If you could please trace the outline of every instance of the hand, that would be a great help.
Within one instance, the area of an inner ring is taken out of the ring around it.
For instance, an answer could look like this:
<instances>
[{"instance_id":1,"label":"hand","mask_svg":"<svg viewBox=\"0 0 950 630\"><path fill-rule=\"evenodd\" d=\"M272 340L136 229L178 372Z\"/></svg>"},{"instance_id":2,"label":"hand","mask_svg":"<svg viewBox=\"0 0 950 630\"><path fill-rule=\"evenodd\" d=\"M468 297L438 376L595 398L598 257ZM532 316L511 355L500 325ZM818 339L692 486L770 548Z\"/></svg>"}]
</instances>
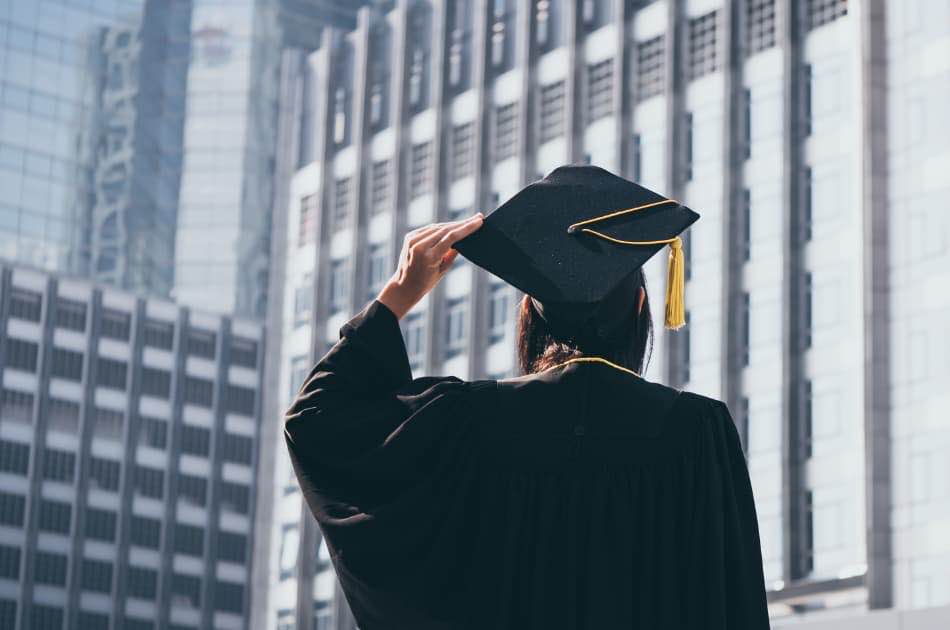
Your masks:
<instances>
[{"instance_id":1,"label":"hand","mask_svg":"<svg viewBox=\"0 0 950 630\"><path fill-rule=\"evenodd\" d=\"M469 219L428 225L409 232L405 237L396 271L376 298L391 310L399 320L433 288L448 270L458 254L457 250L452 249L452 245L481 227L483 220L483 213L478 213Z\"/></svg>"}]
</instances>

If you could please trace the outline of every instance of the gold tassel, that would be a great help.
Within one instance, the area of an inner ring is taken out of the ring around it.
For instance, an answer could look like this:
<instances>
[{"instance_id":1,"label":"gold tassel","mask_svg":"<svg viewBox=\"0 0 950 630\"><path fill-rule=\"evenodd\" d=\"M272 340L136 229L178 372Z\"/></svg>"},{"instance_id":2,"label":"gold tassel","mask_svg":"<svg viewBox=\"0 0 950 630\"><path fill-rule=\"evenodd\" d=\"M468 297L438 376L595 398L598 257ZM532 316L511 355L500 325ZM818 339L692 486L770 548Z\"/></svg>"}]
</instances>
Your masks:
<instances>
[{"instance_id":1,"label":"gold tassel","mask_svg":"<svg viewBox=\"0 0 950 630\"><path fill-rule=\"evenodd\" d=\"M670 249L668 264L668 272L666 296L665 328L675 330L685 325L685 300L684 296L685 278L685 265L681 239L677 236L669 243Z\"/></svg>"}]
</instances>

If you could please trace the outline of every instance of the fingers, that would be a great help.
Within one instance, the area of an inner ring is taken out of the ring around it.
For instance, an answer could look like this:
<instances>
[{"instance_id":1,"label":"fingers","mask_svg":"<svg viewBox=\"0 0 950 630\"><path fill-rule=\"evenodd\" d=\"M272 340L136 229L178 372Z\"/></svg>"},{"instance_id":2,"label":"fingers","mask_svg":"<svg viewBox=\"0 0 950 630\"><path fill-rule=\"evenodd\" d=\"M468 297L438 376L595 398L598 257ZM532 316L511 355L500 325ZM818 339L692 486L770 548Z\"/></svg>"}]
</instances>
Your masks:
<instances>
[{"instance_id":1,"label":"fingers","mask_svg":"<svg viewBox=\"0 0 950 630\"><path fill-rule=\"evenodd\" d=\"M481 212L473 217L444 232L441 238L434 247L436 255L444 255L454 243L466 237L477 230L482 226L483 220Z\"/></svg>"},{"instance_id":2,"label":"fingers","mask_svg":"<svg viewBox=\"0 0 950 630\"><path fill-rule=\"evenodd\" d=\"M412 239L407 241L410 250L416 255L422 255L426 257L434 264L439 264L440 268L442 259L452 244L478 229L482 224L483 216L479 213L468 219L450 222L433 224L420 229L411 234Z\"/></svg>"}]
</instances>

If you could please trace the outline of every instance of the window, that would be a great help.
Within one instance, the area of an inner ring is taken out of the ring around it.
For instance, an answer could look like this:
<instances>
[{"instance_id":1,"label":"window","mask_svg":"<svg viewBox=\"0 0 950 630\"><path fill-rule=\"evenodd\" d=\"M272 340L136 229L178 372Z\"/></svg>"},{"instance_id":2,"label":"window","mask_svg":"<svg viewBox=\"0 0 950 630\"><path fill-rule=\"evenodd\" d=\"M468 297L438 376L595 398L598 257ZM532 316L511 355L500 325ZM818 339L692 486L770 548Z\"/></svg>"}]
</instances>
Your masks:
<instances>
[{"instance_id":1,"label":"window","mask_svg":"<svg viewBox=\"0 0 950 630\"><path fill-rule=\"evenodd\" d=\"M220 499L222 507L239 514L247 514L249 511L250 497L250 490L248 486L225 481L222 481L219 487Z\"/></svg>"},{"instance_id":2,"label":"window","mask_svg":"<svg viewBox=\"0 0 950 630\"><path fill-rule=\"evenodd\" d=\"M680 360L677 366L677 370L678 382L682 384L688 383L690 378L690 359L691 355L690 348L690 330L689 326L690 318L690 310L685 310L685 321L686 325L679 331L680 353Z\"/></svg>"},{"instance_id":3,"label":"window","mask_svg":"<svg viewBox=\"0 0 950 630\"><path fill-rule=\"evenodd\" d=\"M411 151L410 186L410 198L414 199L431 192L433 175L433 151L432 142L430 141L413 145Z\"/></svg>"},{"instance_id":4,"label":"window","mask_svg":"<svg viewBox=\"0 0 950 630\"><path fill-rule=\"evenodd\" d=\"M474 149L474 138L475 124L471 122L460 125L454 127L452 137L452 149L451 180L455 181L472 174L473 169Z\"/></svg>"},{"instance_id":5,"label":"window","mask_svg":"<svg viewBox=\"0 0 950 630\"><path fill-rule=\"evenodd\" d=\"M250 437L226 432L222 434L222 457L224 461L228 461L251 465L253 454L253 441Z\"/></svg>"},{"instance_id":6,"label":"window","mask_svg":"<svg viewBox=\"0 0 950 630\"><path fill-rule=\"evenodd\" d=\"M517 4L514 0L495 0L492 12L490 41L491 63L497 73L501 73L510 69L514 63Z\"/></svg>"},{"instance_id":7,"label":"window","mask_svg":"<svg viewBox=\"0 0 950 630\"><path fill-rule=\"evenodd\" d=\"M97 361L97 383L101 386L114 389L125 390L127 379L127 362L99 357Z\"/></svg>"},{"instance_id":8,"label":"window","mask_svg":"<svg viewBox=\"0 0 950 630\"><path fill-rule=\"evenodd\" d=\"M67 558L65 555L40 551L36 551L34 558L34 579L36 583L64 586L66 578Z\"/></svg>"},{"instance_id":9,"label":"window","mask_svg":"<svg viewBox=\"0 0 950 630\"><path fill-rule=\"evenodd\" d=\"M0 413L4 422L9 421L25 424L32 424L34 403L35 398L33 394L29 392L3 388L0 392Z\"/></svg>"},{"instance_id":10,"label":"window","mask_svg":"<svg viewBox=\"0 0 950 630\"><path fill-rule=\"evenodd\" d=\"M184 402L208 408L212 407L213 401L213 383L206 379L186 375L184 378L184 387L183 398Z\"/></svg>"},{"instance_id":11,"label":"window","mask_svg":"<svg viewBox=\"0 0 950 630\"><path fill-rule=\"evenodd\" d=\"M0 599L0 627L5 628L14 628L16 623L17 609L17 602L13 600ZM61 627L62 620L60 616L60 625ZM62 614L60 610L60 615Z\"/></svg>"},{"instance_id":12,"label":"window","mask_svg":"<svg viewBox=\"0 0 950 630\"><path fill-rule=\"evenodd\" d=\"M171 581L171 603L173 607L179 606L197 608L201 608L201 579L195 576L173 573Z\"/></svg>"},{"instance_id":13,"label":"window","mask_svg":"<svg viewBox=\"0 0 950 630\"><path fill-rule=\"evenodd\" d=\"M214 609L235 613L239 613L243 612L243 604L244 586L241 584L233 583L216 580L215 584L214 605Z\"/></svg>"},{"instance_id":14,"label":"window","mask_svg":"<svg viewBox=\"0 0 950 630\"><path fill-rule=\"evenodd\" d=\"M740 327L741 340L740 349L741 353L740 357L741 359L740 364L745 367L749 366L750 360L750 346L751 342L750 337L750 316L751 312L750 308L750 295L748 291L744 291L741 295L740 302L740 316L741 320Z\"/></svg>"},{"instance_id":15,"label":"window","mask_svg":"<svg viewBox=\"0 0 950 630\"><path fill-rule=\"evenodd\" d=\"M63 627L64 612L61 608L35 604L33 606L33 617L32 628L39 630L58 630Z\"/></svg>"},{"instance_id":16,"label":"window","mask_svg":"<svg viewBox=\"0 0 950 630\"><path fill-rule=\"evenodd\" d=\"M694 138L694 127L693 114L690 112L685 112L683 125L684 129L683 156L683 176L686 181L692 180L693 174Z\"/></svg>"},{"instance_id":17,"label":"window","mask_svg":"<svg viewBox=\"0 0 950 630\"><path fill-rule=\"evenodd\" d=\"M371 215L378 215L386 210L391 200L392 178L392 163L389 159L373 162L371 173L371 188L370 211Z\"/></svg>"},{"instance_id":18,"label":"window","mask_svg":"<svg viewBox=\"0 0 950 630\"><path fill-rule=\"evenodd\" d=\"M167 322L151 319L147 319L144 324L143 341L145 346L171 350L173 346L174 330L174 324L171 322Z\"/></svg>"},{"instance_id":19,"label":"window","mask_svg":"<svg viewBox=\"0 0 950 630\"><path fill-rule=\"evenodd\" d=\"M741 215L739 218L740 239L739 246L741 260L748 262L751 258L751 194L749 189L743 189L741 192L741 198L740 207Z\"/></svg>"},{"instance_id":20,"label":"window","mask_svg":"<svg viewBox=\"0 0 950 630\"><path fill-rule=\"evenodd\" d=\"M748 159L751 157L752 135L752 103L751 90L748 88L743 88L741 96L741 101L740 105L742 118L741 119L739 133L739 152L744 159Z\"/></svg>"},{"instance_id":21,"label":"window","mask_svg":"<svg viewBox=\"0 0 950 630\"><path fill-rule=\"evenodd\" d=\"M563 21L562 10L565 0L535 0L535 4L536 41L541 53L552 50L562 44L563 36Z\"/></svg>"},{"instance_id":22,"label":"window","mask_svg":"<svg viewBox=\"0 0 950 630\"><path fill-rule=\"evenodd\" d=\"M298 246L303 246L313 242L316 236L317 217L319 206L319 194L315 193L301 198L300 203L300 210L298 228Z\"/></svg>"},{"instance_id":23,"label":"window","mask_svg":"<svg viewBox=\"0 0 950 630\"><path fill-rule=\"evenodd\" d=\"M539 143L547 142L564 134L565 124L565 84L563 80L546 86L541 86Z\"/></svg>"},{"instance_id":24,"label":"window","mask_svg":"<svg viewBox=\"0 0 950 630\"><path fill-rule=\"evenodd\" d=\"M353 199L353 177L346 177L335 180L333 188L333 199L331 223L331 228L333 232L338 232L350 226L351 218L351 210Z\"/></svg>"},{"instance_id":25,"label":"window","mask_svg":"<svg viewBox=\"0 0 950 630\"><path fill-rule=\"evenodd\" d=\"M219 531L217 541L217 559L227 561L243 564L246 558L247 540L246 535L231 532Z\"/></svg>"},{"instance_id":26,"label":"window","mask_svg":"<svg viewBox=\"0 0 950 630\"><path fill-rule=\"evenodd\" d=\"M74 480L76 455L75 453L53 449L48 447L43 454L43 478L58 481L70 483Z\"/></svg>"},{"instance_id":27,"label":"window","mask_svg":"<svg viewBox=\"0 0 950 630\"><path fill-rule=\"evenodd\" d=\"M83 372L83 353L54 347L51 354L51 376L62 378L74 381L81 381Z\"/></svg>"},{"instance_id":28,"label":"window","mask_svg":"<svg viewBox=\"0 0 950 630\"><path fill-rule=\"evenodd\" d=\"M813 415L814 403L813 387L811 379L805 379L802 385L802 423L801 434L802 438L801 449L801 455L802 459L808 459L812 457L813 427L814 413Z\"/></svg>"},{"instance_id":29,"label":"window","mask_svg":"<svg viewBox=\"0 0 950 630\"><path fill-rule=\"evenodd\" d=\"M803 241L810 241L812 238L813 214L813 200L814 190L813 173L811 167L805 166L802 172L802 186L803 188L801 200L802 211L801 222L801 236Z\"/></svg>"},{"instance_id":30,"label":"window","mask_svg":"<svg viewBox=\"0 0 950 630\"><path fill-rule=\"evenodd\" d=\"M181 425L181 450L185 453L207 457L210 451L210 430L206 428L185 424Z\"/></svg>"},{"instance_id":31,"label":"window","mask_svg":"<svg viewBox=\"0 0 950 630\"><path fill-rule=\"evenodd\" d=\"M25 497L21 495L13 494L5 492L0 492L0 524L18 527L22 527L24 523L25 509ZM1 455L3 450L0 450Z\"/></svg>"},{"instance_id":32,"label":"window","mask_svg":"<svg viewBox=\"0 0 950 630\"><path fill-rule=\"evenodd\" d=\"M98 407L94 409L93 426L93 436L97 438L107 439L121 441L123 436L124 418L123 412L111 409Z\"/></svg>"},{"instance_id":33,"label":"window","mask_svg":"<svg viewBox=\"0 0 950 630\"><path fill-rule=\"evenodd\" d=\"M203 556L204 542L204 530L199 527L180 523L176 523L174 527L174 551L190 555L199 556Z\"/></svg>"},{"instance_id":34,"label":"window","mask_svg":"<svg viewBox=\"0 0 950 630\"><path fill-rule=\"evenodd\" d=\"M344 309L348 298L348 265L345 259L331 261L329 276L329 308L331 313L335 313Z\"/></svg>"},{"instance_id":35,"label":"window","mask_svg":"<svg viewBox=\"0 0 950 630\"><path fill-rule=\"evenodd\" d=\"M27 476L29 462L30 450L30 445L0 439L0 472L6 472Z\"/></svg>"},{"instance_id":36,"label":"window","mask_svg":"<svg viewBox=\"0 0 950 630\"><path fill-rule=\"evenodd\" d=\"M250 368L257 368L258 343L254 340L234 337L231 339L230 352L230 360L232 364Z\"/></svg>"},{"instance_id":37,"label":"window","mask_svg":"<svg viewBox=\"0 0 950 630\"><path fill-rule=\"evenodd\" d=\"M807 5L807 24L809 31L832 21L847 14L847 0L808 0Z\"/></svg>"},{"instance_id":38,"label":"window","mask_svg":"<svg viewBox=\"0 0 950 630\"><path fill-rule=\"evenodd\" d=\"M634 133L631 140L631 149L632 177L635 182L640 182L642 171L642 150L641 137L639 133Z\"/></svg>"},{"instance_id":39,"label":"window","mask_svg":"<svg viewBox=\"0 0 950 630\"><path fill-rule=\"evenodd\" d=\"M147 497L161 499L164 495L164 473L162 470L136 465L134 472L134 486L136 491Z\"/></svg>"},{"instance_id":40,"label":"window","mask_svg":"<svg viewBox=\"0 0 950 630\"><path fill-rule=\"evenodd\" d=\"M6 356L6 367L13 368L33 373L35 373L37 368L38 347L37 343L11 337L7 337Z\"/></svg>"},{"instance_id":41,"label":"window","mask_svg":"<svg viewBox=\"0 0 950 630\"><path fill-rule=\"evenodd\" d=\"M109 614L97 613L80 610L77 615L77 627L86 630L109 630ZM123 630L134 630L128 623L128 617L123 626ZM61 626L55 626L58 630Z\"/></svg>"},{"instance_id":42,"label":"window","mask_svg":"<svg viewBox=\"0 0 950 630\"><path fill-rule=\"evenodd\" d=\"M491 290L489 313L489 336L491 342L495 342L503 338L506 334L511 308L511 294L507 285L500 283L492 283Z\"/></svg>"},{"instance_id":43,"label":"window","mask_svg":"<svg viewBox=\"0 0 950 630\"><path fill-rule=\"evenodd\" d=\"M100 322L100 334L103 337L126 341L130 338L130 330L131 314L111 309L104 309L101 315Z\"/></svg>"},{"instance_id":44,"label":"window","mask_svg":"<svg viewBox=\"0 0 950 630\"><path fill-rule=\"evenodd\" d=\"M59 297L56 302L55 326L62 328L80 332L84 332L86 327L87 307L86 303Z\"/></svg>"},{"instance_id":45,"label":"window","mask_svg":"<svg viewBox=\"0 0 950 630\"><path fill-rule=\"evenodd\" d=\"M80 408L79 403L50 397L47 409L47 430L74 434L78 433ZM6 411L4 409L4 416L7 417Z\"/></svg>"},{"instance_id":46,"label":"window","mask_svg":"<svg viewBox=\"0 0 950 630\"><path fill-rule=\"evenodd\" d=\"M105 491L117 491L119 487L119 481L121 464L117 461L91 456L88 463L89 473L89 485Z\"/></svg>"},{"instance_id":47,"label":"window","mask_svg":"<svg viewBox=\"0 0 950 630\"><path fill-rule=\"evenodd\" d=\"M775 45L776 39L775 29L776 21L775 0L747 0L746 9L746 33L745 42L747 55L751 55L757 52L770 48Z\"/></svg>"},{"instance_id":48,"label":"window","mask_svg":"<svg viewBox=\"0 0 950 630\"><path fill-rule=\"evenodd\" d=\"M294 299L294 320L295 326L301 326L309 324L312 310L314 294L313 279L312 274L309 273L304 276L302 284L295 288Z\"/></svg>"},{"instance_id":49,"label":"window","mask_svg":"<svg viewBox=\"0 0 950 630\"><path fill-rule=\"evenodd\" d=\"M86 538L107 541L114 541L116 534L116 521L117 517L116 513L111 511L88 507L85 512L85 534Z\"/></svg>"},{"instance_id":50,"label":"window","mask_svg":"<svg viewBox=\"0 0 950 630\"><path fill-rule=\"evenodd\" d=\"M367 288L368 299L372 299L381 291L385 284L387 279L389 268L388 254L387 247L382 244L372 244L369 250L369 262Z\"/></svg>"},{"instance_id":51,"label":"window","mask_svg":"<svg viewBox=\"0 0 950 630\"><path fill-rule=\"evenodd\" d=\"M21 552L20 548L4 545L0 545L0 578L5 578L18 581L20 574Z\"/></svg>"},{"instance_id":52,"label":"window","mask_svg":"<svg viewBox=\"0 0 950 630\"><path fill-rule=\"evenodd\" d=\"M126 577L127 595L141 599L154 600L156 596L157 576L157 572L151 569L129 565Z\"/></svg>"},{"instance_id":53,"label":"window","mask_svg":"<svg viewBox=\"0 0 950 630\"><path fill-rule=\"evenodd\" d=\"M256 393L254 389L235 385L227 384L225 393L226 399L226 411L249 416L255 416L255 407Z\"/></svg>"},{"instance_id":54,"label":"window","mask_svg":"<svg viewBox=\"0 0 950 630\"><path fill-rule=\"evenodd\" d=\"M39 507L38 530L62 534L69 534L71 525L72 508L71 504L63 502L46 499L41 499Z\"/></svg>"},{"instance_id":55,"label":"window","mask_svg":"<svg viewBox=\"0 0 950 630\"><path fill-rule=\"evenodd\" d=\"M588 124L605 117L610 116L613 112L613 59L608 59L601 62L587 66L587 120Z\"/></svg>"},{"instance_id":56,"label":"window","mask_svg":"<svg viewBox=\"0 0 950 630\"><path fill-rule=\"evenodd\" d=\"M416 113L428 107L428 75L430 64L430 55L431 29L430 25L431 9L427 3L416 3L409 11L409 29L410 37L407 44L410 48L409 61L408 96L411 112Z\"/></svg>"},{"instance_id":57,"label":"window","mask_svg":"<svg viewBox=\"0 0 950 630\"><path fill-rule=\"evenodd\" d=\"M200 506L206 505L207 501L207 480L204 478L181 473L179 477L178 496L195 505Z\"/></svg>"},{"instance_id":58,"label":"window","mask_svg":"<svg viewBox=\"0 0 950 630\"><path fill-rule=\"evenodd\" d=\"M406 319L405 330L405 340L407 352L410 362L414 369L420 369L424 360L424 323L422 313L409 313Z\"/></svg>"},{"instance_id":59,"label":"window","mask_svg":"<svg viewBox=\"0 0 950 630\"><path fill-rule=\"evenodd\" d=\"M130 522L130 540L131 544L147 548L158 549L160 545L161 533L161 521L154 519L136 515L132 515Z\"/></svg>"},{"instance_id":60,"label":"window","mask_svg":"<svg viewBox=\"0 0 950 630\"><path fill-rule=\"evenodd\" d=\"M660 35L651 39L637 43L636 93L635 98L637 102L643 101L649 98L663 93L665 86L665 54L664 37Z\"/></svg>"},{"instance_id":61,"label":"window","mask_svg":"<svg viewBox=\"0 0 950 630\"><path fill-rule=\"evenodd\" d=\"M456 298L448 301L446 308L446 356L450 357L464 350L466 343L466 335L467 303L465 298Z\"/></svg>"},{"instance_id":62,"label":"window","mask_svg":"<svg viewBox=\"0 0 950 630\"><path fill-rule=\"evenodd\" d=\"M165 420L144 416L139 417L139 438L138 443L141 445L159 449L164 449L167 445L167 436L168 424Z\"/></svg>"},{"instance_id":63,"label":"window","mask_svg":"<svg viewBox=\"0 0 950 630\"><path fill-rule=\"evenodd\" d=\"M805 349L812 347L813 317L813 278L812 273L806 271L803 275L802 314L802 348Z\"/></svg>"},{"instance_id":64,"label":"window","mask_svg":"<svg viewBox=\"0 0 950 630\"><path fill-rule=\"evenodd\" d=\"M165 399L170 397L171 377L170 372L163 370L143 366L141 370L141 394L154 396Z\"/></svg>"},{"instance_id":65,"label":"window","mask_svg":"<svg viewBox=\"0 0 950 630\"><path fill-rule=\"evenodd\" d=\"M496 163L516 155L518 144L517 132L518 128L518 102L495 107L495 136L494 159Z\"/></svg>"},{"instance_id":66,"label":"window","mask_svg":"<svg viewBox=\"0 0 950 630\"><path fill-rule=\"evenodd\" d=\"M18 288L13 288L10 293L9 316L15 318L36 322L40 322L42 310L42 294Z\"/></svg>"},{"instance_id":67,"label":"window","mask_svg":"<svg viewBox=\"0 0 950 630\"><path fill-rule=\"evenodd\" d=\"M801 83L802 98L801 102L802 118L801 123L802 127L801 132L804 137L811 135L813 124L813 108L812 101L813 73L811 64L804 64L802 67L802 85Z\"/></svg>"},{"instance_id":68,"label":"window","mask_svg":"<svg viewBox=\"0 0 950 630\"><path fill-rule=\"evenodd\" d=\"M718 50L717 33L719 11L713 11L703 15L689 20L689 79L696 79L719 69L720 65L720 56Z\"/></svg>"},{"instance_id":69,"label":"window","mask_svg":"<svg viewBox=\"0 0 950 630\"><path fill-rule=\"evenodd\" d=\"M110 593L112 589L112 579L113 567L112 563L108 562L83 558L81 565L81 586L83 590L105 593Z\"/></svg>"},{"instance_id":70,"label":"window","mask_svg":"<svg viewBox=\"0 0 950 630\"><path fill-rule=\"evenodd\" d=\"M187 354L213 360L215 358L216 344L216 332L194 329L190 329L187 336L186 347Z\"/></svg>"},{"instance_id":71,"label":"window","mask_svg":"<svg viewBox=\"0 0 950 630\"><path fill-rule=\"evenodd\" d=\"M311 368L308 356L304 355L292 358L290 369L290 398L295 398L299 392Z\"/></svg>"}]
</instances>

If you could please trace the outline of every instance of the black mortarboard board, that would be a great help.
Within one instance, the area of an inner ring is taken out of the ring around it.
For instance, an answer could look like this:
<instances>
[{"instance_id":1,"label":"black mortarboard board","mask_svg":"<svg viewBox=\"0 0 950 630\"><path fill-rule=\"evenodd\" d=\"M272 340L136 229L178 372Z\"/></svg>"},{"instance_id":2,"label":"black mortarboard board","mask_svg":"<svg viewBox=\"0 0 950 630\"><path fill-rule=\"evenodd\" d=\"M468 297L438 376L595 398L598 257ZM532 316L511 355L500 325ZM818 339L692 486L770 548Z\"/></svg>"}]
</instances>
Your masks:
<instances>
[{"instance_id":1,"label":"black mortarboard board","mask_svg":"<svg viewBox=\"0 0 950 630\"><path fill-rule=\"evenodd\" d=\"M535 304L546 320L571 325L587 320L604 330L632 312L635 297L631 282L639 268L665 245L671 246L665 324L673 330L683 325L683 256L679 235L700 217L687 207L596 166L561 166L539 181L530 184L485 217L482 227L453 246L465 257L534 298Z\"/></svg>"}]
</instances>

